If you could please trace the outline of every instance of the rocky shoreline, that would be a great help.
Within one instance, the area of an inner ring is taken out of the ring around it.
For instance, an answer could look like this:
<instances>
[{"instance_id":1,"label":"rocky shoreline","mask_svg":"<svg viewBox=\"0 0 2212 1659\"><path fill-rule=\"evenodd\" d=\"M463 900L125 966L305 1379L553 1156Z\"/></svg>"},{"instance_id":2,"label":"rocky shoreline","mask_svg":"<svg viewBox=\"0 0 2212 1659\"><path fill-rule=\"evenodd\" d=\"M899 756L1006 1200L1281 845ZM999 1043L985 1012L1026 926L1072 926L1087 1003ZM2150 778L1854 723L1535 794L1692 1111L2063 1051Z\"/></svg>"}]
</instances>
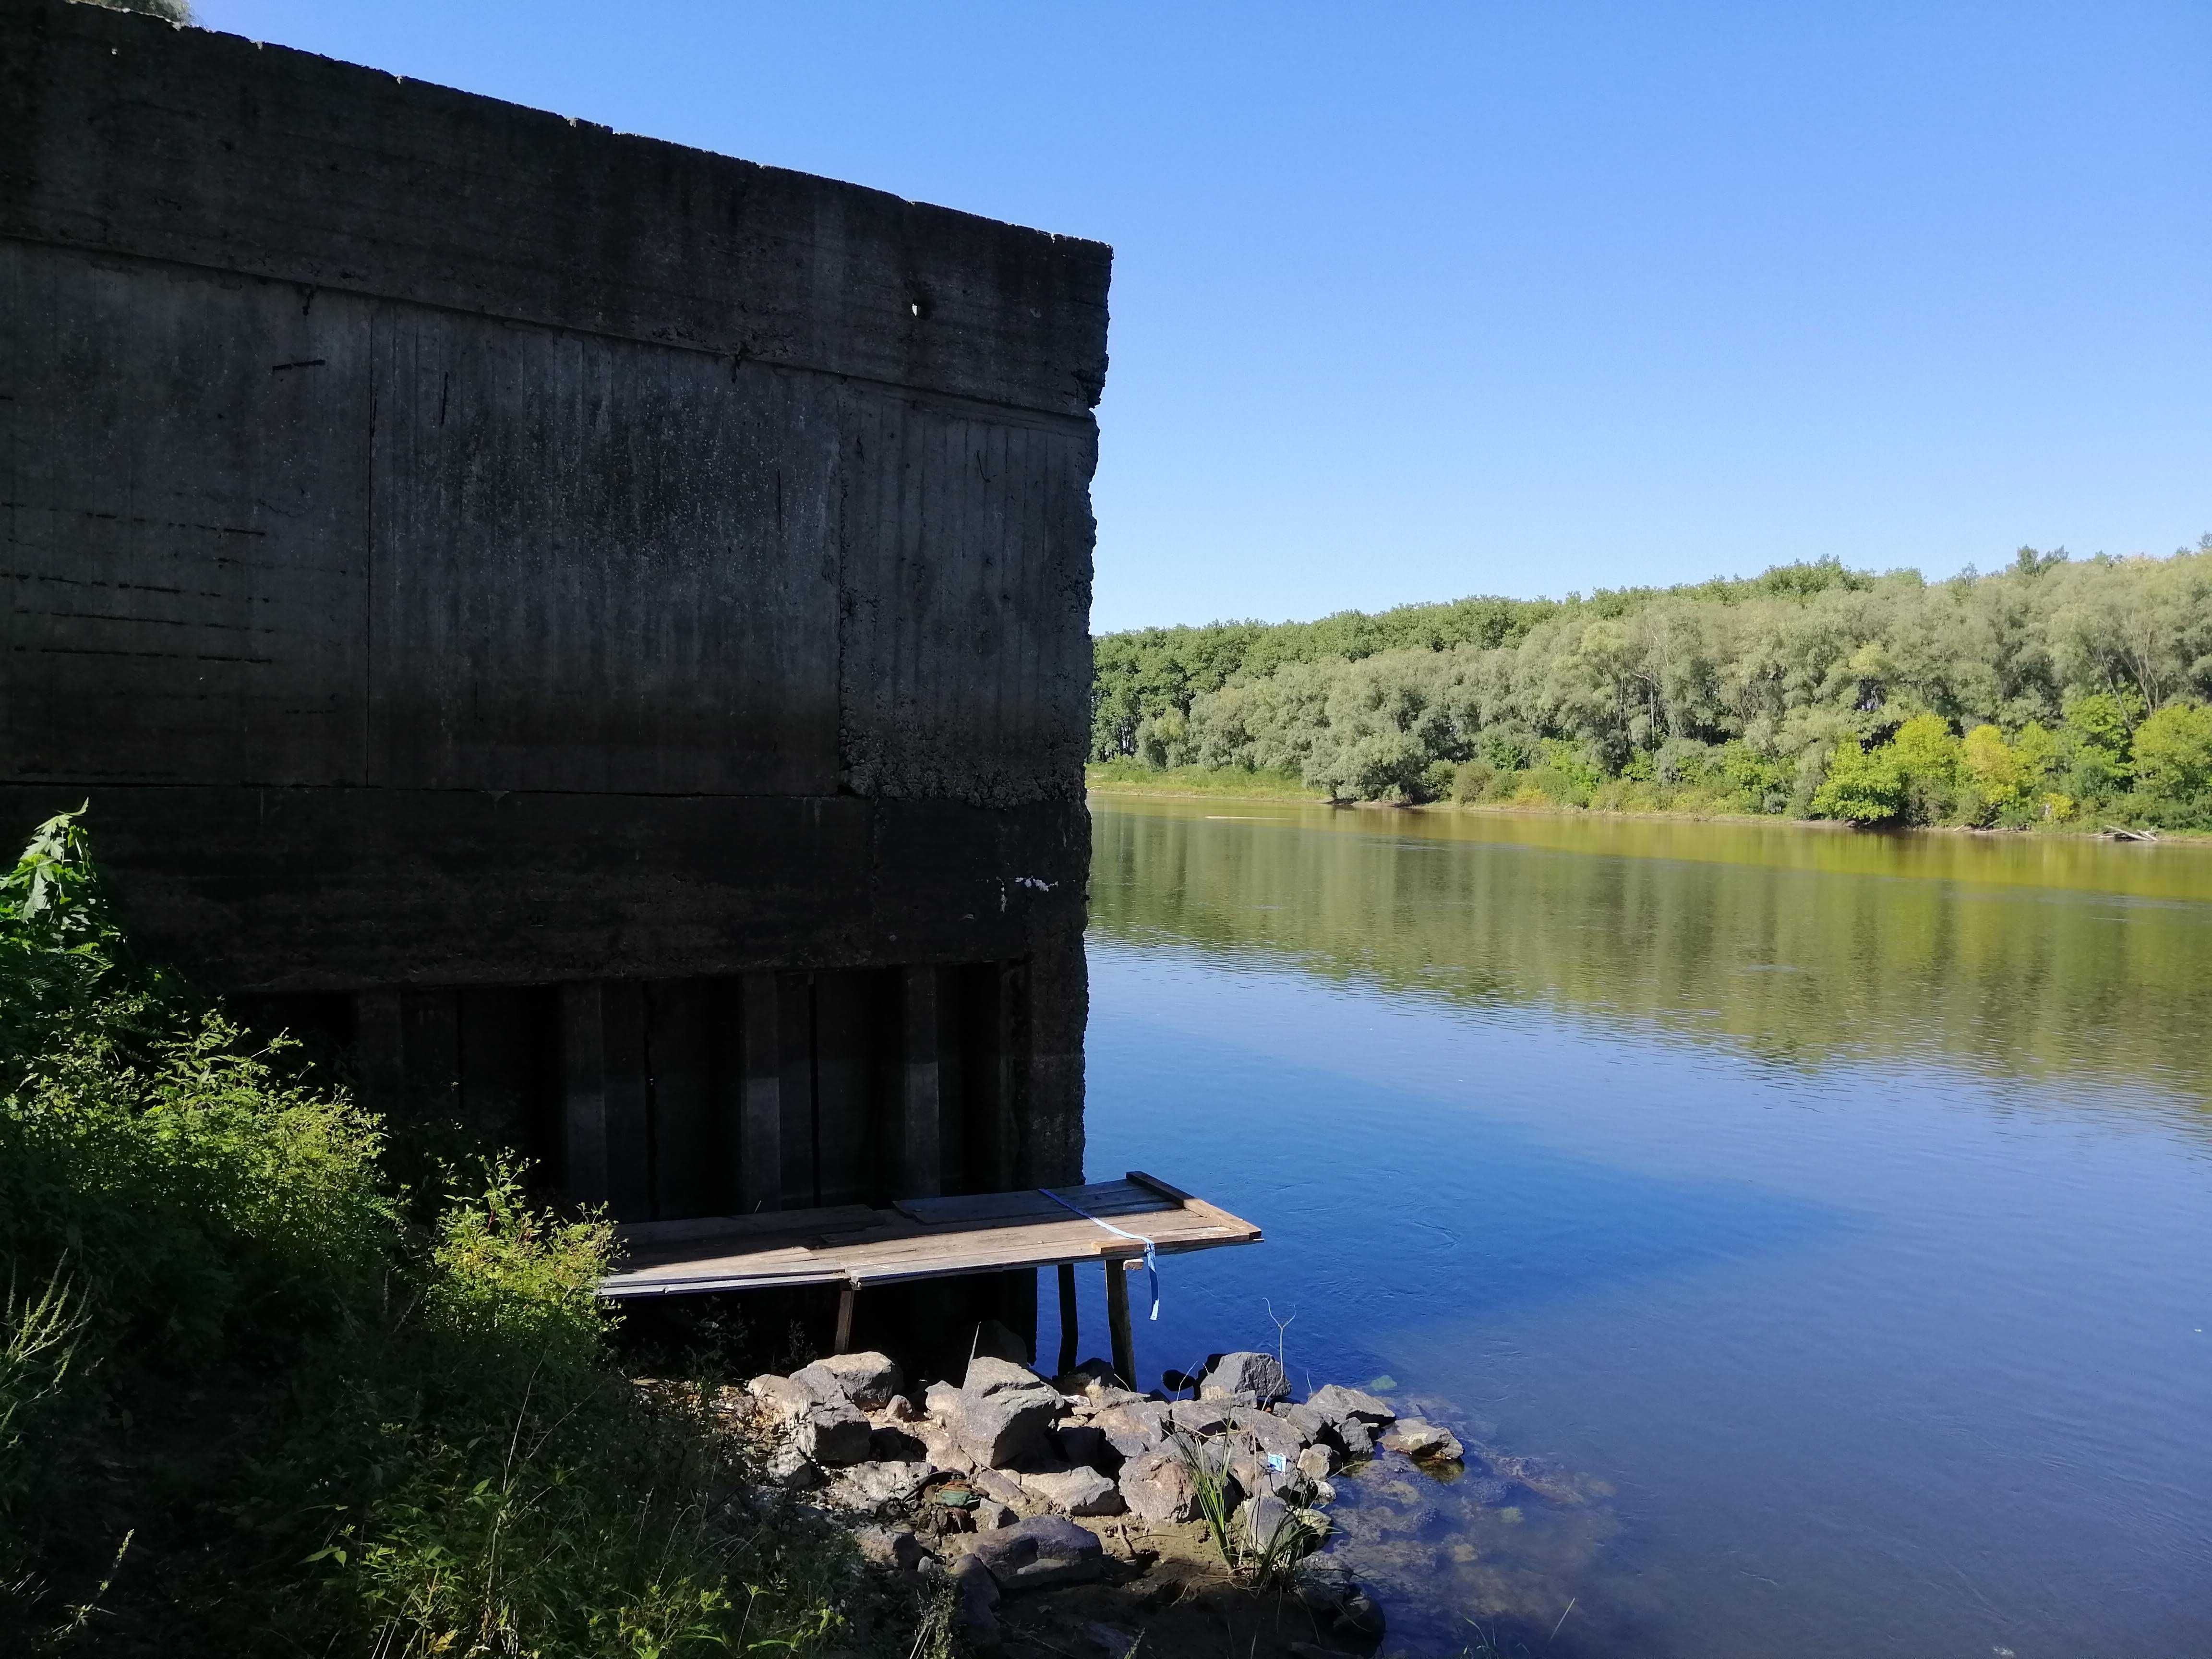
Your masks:
<instances>
[{"instance_id":1,"label":"rocky shoreline","mask_svg":"<svg viewBox=\"0 0 2212 1659\"><path fill-rule=\"evenodd\" d=\"M1176 1395L1133 1391L1097 1361L1050 1381L1008 1359L977 1356L959 1384L934 1382L915 1401L897 1364L881 1352L841 1354L722 1392L716 1403L764 1449L763 1478L799 1505L854 1531L866 1555L892 1571L950 1581L968 1640L985 1648L1000 1642L1017 1597L1147 1575L1163 1579L1146 1594L1184 1595L1194 1574L1290 1591L1315 1641L1288 1645L1317 1654L1371 1651L1384 1632L1374 1597L1347 1571L1312 1558L1328 1539L1335 1476L1386 1449L1449 1475L1463 1449L1449 1429L1400 1414L1378 1395L1332 1383L1297 1401L1276 1357L1247 1351L1213 1356ZM1097 1626L1092 1644L1113 1649L1119 1629Z\"/></svg>"}]
</instances>

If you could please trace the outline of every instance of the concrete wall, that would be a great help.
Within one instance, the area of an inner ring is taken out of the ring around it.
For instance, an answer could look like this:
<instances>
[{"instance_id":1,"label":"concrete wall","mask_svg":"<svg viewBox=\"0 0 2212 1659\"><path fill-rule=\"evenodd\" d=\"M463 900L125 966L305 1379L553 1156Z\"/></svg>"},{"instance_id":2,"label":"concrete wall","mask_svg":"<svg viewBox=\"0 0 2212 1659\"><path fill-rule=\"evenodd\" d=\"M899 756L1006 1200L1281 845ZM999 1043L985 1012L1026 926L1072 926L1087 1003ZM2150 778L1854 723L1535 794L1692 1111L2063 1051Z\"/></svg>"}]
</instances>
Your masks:
<instances>
[{"instance_id":1,"label":"concrete wall","mask_svg":"<svg viewBox=\"0 0 2212 1659\"><path fill-rule=\"evenodd\" d=\"M710 1103L693 1115L726 1171L714 1201L853 1188L849 1160L786 1182L763 1141L748 1169L747 1083L789 1066L778 1008L806 1003L809 1099L841 1063L866 1074L863 1116L832 1132L873 1147L879 1188L954 1166L932 1146L973 1145L951 1178L1062 1179L1079 1170L1091 513L1109 251L224 36L54 0L0 0L0 804L14 832L80 800L140 936L219 988L267 997L342 994L367 1085L396 1101L468 1071L434 1034L481 1025L477 1053L556 1051L542 1088L518 1058L478 1101L529 1095L572 1189L611 1196L652 1188L658 1142L622 1092L653 1085L645 1033L690 1022ZM905 1079L935 1003L958 1004L953 1070L1000 1078L972 1107L1012 1139L994 1151L954 1120L923 1121ZM819 1007L852 1030L843 1060L820 1044Z\"/></svg>"}]
</instances>

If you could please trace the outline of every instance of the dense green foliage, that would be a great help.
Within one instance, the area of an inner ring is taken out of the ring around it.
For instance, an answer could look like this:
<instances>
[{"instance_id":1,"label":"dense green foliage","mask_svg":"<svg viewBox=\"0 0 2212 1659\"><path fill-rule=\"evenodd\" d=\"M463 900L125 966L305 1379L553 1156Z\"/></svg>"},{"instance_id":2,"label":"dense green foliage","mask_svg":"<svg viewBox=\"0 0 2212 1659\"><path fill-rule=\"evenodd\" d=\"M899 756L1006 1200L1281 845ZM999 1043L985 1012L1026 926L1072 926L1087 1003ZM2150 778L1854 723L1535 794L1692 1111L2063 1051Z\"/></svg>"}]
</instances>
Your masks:
<instances>
[{"instance_id":1,"label":"dense green foliage","mask_svg":"<svg viewBox=\"0 0 2212 1659\"><path fill-rule=\"evenodd\" d=\"M2145 1091L2212 1106L2211 849L2124 848L2080 836L1865 836L1805 830L1772 821L1547 813L1393 817L1285 806L1109 800L1095 814L1090 927L1099 945L1201 951L1237 964L1293 963L1303 972L1475 1011L1528 1002L1555 1009L1582 1031L1647 1027L1790 1066L1902 1065L2061 1080L2068 1100L2142 1101Z\"/></svg>"},{"instance_id":2,"label":"dense green foliage","mask_svg":"<svg viewBox=\"0 0 2212 1659\"><path fill-rule=\"evenodd\" d=\"M1778 568L1756 579L1540 601L1475 600L1274 627L1248 623L1133 632L1097 641L1093 761L1294 775L1335 799L1491 800L1829 816L1863 823L2066 823L2106 820L2212 828L2212 539L2168 558L2071 560L2026 549L2006 571L1930 584L1908 571L1876 577L1830 562Z\"/></svg>"},{"instance_id":3,"label":"dense green foliage","mask_svg":"<svg viewBox=\"0 0 2212 1659\"><path fill-rule=\"evenodd\" d=\"M835 1628L856 1593L845 1553L750 1498L731 1440L713 1432L698 1390L639 1391L611 1362L609 1318L593 1291L611 1242L605 1223L534 1211L504 1164L408 1192L383 1174L381 1125L132 955L113 923L75 818L48 823L0 888L0 1650L659 1655L810 1645Z\"/></svg>"}]
</instances>

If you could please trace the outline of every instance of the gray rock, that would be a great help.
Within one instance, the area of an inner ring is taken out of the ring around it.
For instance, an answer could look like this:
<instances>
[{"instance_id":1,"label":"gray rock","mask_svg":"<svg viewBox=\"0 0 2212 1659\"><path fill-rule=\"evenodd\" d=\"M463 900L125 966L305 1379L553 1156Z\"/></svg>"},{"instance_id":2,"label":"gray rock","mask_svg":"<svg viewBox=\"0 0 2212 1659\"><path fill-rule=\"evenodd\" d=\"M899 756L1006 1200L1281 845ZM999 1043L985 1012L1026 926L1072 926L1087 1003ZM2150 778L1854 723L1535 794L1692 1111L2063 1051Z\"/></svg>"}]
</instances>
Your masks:
<instances>
[{"instance_id":1,"label":"gray rock","mask_svg":"<svg viewBox=\"0 0 2212 1659\"><path fill-rule=\"evenodd\" d=\"M856 1513L876 1514L910 1503L919 1495L930 1474L927 1465L916 1462L864 1462L832 1472L823 1500L833 1507Z\"/></svg>"},{"instance_id":2,"label":"gray rock","mask_svg":"<svg viewBox=\"0 0 2212 1659\"><path fill-rule=\"evenodd\" d=\"M1064 1408L1059 1392L1023 1367L988 1357L980 1357L971 1363L965 1383L947 1406L944 1419L963 1449L981 1465L1003 1468L1045 1455L1048 1432ZM937 1404L937 1390L932 1389L933 1407Z\"/></svg>"},{"instance_id":3,"label":"gray rock","mask_svg":"<svg viewBox=\"0 0 2212 1659\"><path fill-rule=\"evenodd\" d=\"M1327 1446L1316 1444L1309 1446L1300 1452L1295 1461L1297 1469L1310 1480L1319 1483L1334 1472L1335 1460Z\"/></svg>"},{"instance_id":4,"label":"gray rock","mask_svg":"<svg viewBox=\"0 0 2212 1659\"><path fill-rule=\"evenodd\" d=\"M1083 1361L1073 1370L1055 1379L1056 1386L1066 1395L1094 1397L1100 1392L1121 1389L1122 1383L1107 1360L1093 1358Z\"/></svg>"},{"instance_id":5,"label":"gray rock","mask_svg":"<svg viewBox=\"0 0 2212 1659\"><path fill-rule=\"evenodd\" d=\"M1045 1589L1062 1584L1091 1582L1103 1576L1104 1566L1103 1547L1096 1534L1062 1516L1035 1516L978 1536L969 1559L981 1560L1003 1591Z\"/></svg>"},{"instance_id":6,"label":"gray rock","mask_svg":"<svg viewBox=\"0 0 2212 1659\"><path fill-rule=\"evenodd\" d=\"M1120 1478L1120 1492L1129 1510L1146 1521L1175 1525L1197 1519L1200 1512L1196 1486L1182 1456L1169 1452L1155 1451L1138 1455L1123 1466Z\"/></svg>"},{"instance_id":7,"label":"gray rock","mask_svg":"<svg viewBox=\"0 0 2212 1659\"><path fill-rule=\"evenodd\" d=\"M1126 1459L1161 1449L1165 1443L1169 1407L1156 1402L1137 1401L1098 1412L1090 1425L1101 1433L1113 1449Z\"/></svg>"},{"instance_id":8,"label":"gray rock","mask_svg":"<svg viewBox=\"0 0 2212 1659\"><path fill-rule=\"evenodd\" d=\"M1007 1326L995 1319L985 1319L975 1327L971 1344L971 1353L1018 1365L1025 1362L1030 1353L1030 1345Z\"/></svg>"},{"instance_id":9,"label":"gray rock","mask_svg":"<svg viewBox=\"0 0 2212 1659\"><path fill-rule=\"evenodd\" d=\"M1127 1508L1114 1480L1092 1468L1080 1468L1064 1473L1021 1475L1021 1485L1032 1501L1060 1513L1079 1516L1108 1516L1122 1513Z\"/></svg>"},{"instance_id":10,"label":"gray rock","mask_svg":"<svg viewBox=\"0 0 2212 1659\"><path fill-rule=\"evenodd\" d=\"M794 1423L820 1402L818 1395L787 1376L767 1374L752 1378L745 1387L764 1413L774 1424Z\"/></svg>"},{"instance_id":11,"label":"gray rock","mask_svg":"<svg viewBox=\"0 0 2212 1659\"><path fill-rule=\"evenodd\" d=\"M817 1401L793 1425L793 1438L799 1449L817 1462L829 1467L866 1462L871 1454L872 1429L867 1419L852 1407L841 1401Z\"/></svg>"},{"instance_id":12,"label":"gray rock","mask_svg":"<svg viewBox=\"0 0 2212 1659\"><path fill-rule=\"evenodd\" d=\"M763 1478L771 1486L789 1492L810 1491L822 1485L824 1477L820 1468L796 1444L787 1443L777 1446L769 1453L763 1467Z\"/></svg>"},{"instance_id":13,"label":"gray rock","mask_svg":"<svg viewBox=\"0 0 2212 1659\"><path fill-rule=\"evenodd\" d=\"M924 1395L924 1411L926 1416L941 1420L947 1417L957 1407L960 1394L959 1387L948 1382L939 1382L930 1384Z\"/></svg>"},{"instance_id":14,"label":"gray rock","mask_svg":"<svg viewBox=\"0 0 2212 1659\"><path fill-rule=\"evenodd\" d=\"M1328 1420L1306 1405L1282 1401L1271 1407L1272 1413L1286 1423L1309 1444L1322 1440L1328 1434L1329 1427Z\"/></svg>"},{"instance_id":15,"label":"gray rock","mask_svg":"<svg viewBox=\"0 0 2212 1659\"><path fill-rule=\"evenodd\" d=\"M1250 1547L1259 1553L1293 1545L1299 1534L1292 1505L1276 1494L1264 1492L1245 1501L1237 1510L1236 1520Z\"/></svg>"},{"instance_id":16,"label":"gray rock","mask_svg":"<svg viewBox=\"0 0 2212 1659\"><path fill-rule=\"evenodd\" d=\"M1200 1400L1234 1400L1247 1395L1263 1404L1286 1397L1290 1392L1289 1381L1281 1364L1273 1356L1255 1352L1239 1352L1219 1356L1212 1360L1200 1380L1199 1396Z\"/></svg>"},{"instance_id":17,"label":"gray rock","mask_svg":"<svg viewBox=\"0 0 2212 1659\"><path fill-rule=\"evenodd\" d=\"M895 1362L879 1352L836 1354L819 1359L793 1373L790 1379L825 1401L840 1400L864 1411L882 1408L904 1389L903 1375Z\"/></svg>"},{"instance_id":18,"label":"gray rock","mask_svg":"<svg viewBox=\"0 0 2212 1659\"><path fill-rule=\"evenodd\" d=\"M1276 1455L1294 1461L1308 1443L1290 1422L1270 1413L1253 1407L1236 1407L1231 1413L1232 1433L1261 1452Z\"/></svg>"},{"instance_id":19,"label":"gray rock","mask_svg":"<svg viewBox=\"0 0 2212 1659\"><path fill-rule=\"evenodd\" d=\"M1308 1562L1300 1567L1293 1582L1300 1601L1312 1614L1323 1634L1366 1648L1380 1642L1385 1632L1385 1620L1381 1608L1370 1594L1349 1570L1331 1564Z\"/></svg>"},{"instance_id":20,"label":"gray rock","mask_svg":"<svg viewBox=\"0 0 2212 1659\"><path fill-rule=\"evenodd\" d=\"M987 1498L973 1510L976 1530L981 1531L994 1530L1014 1524L1018 1518L1015 1510L1000 1502Z\"/></svg>"},{"instance_id":21,"label":"gray rock","mask_svg":"<svg viewBox=\"0 0 2212 1659\"><path fill-rule=\"evenodd\" d=\"M1347 1418L1331 1425L1331 1434L1347 1457L1366 1457L1374 1450L1373 1431L1370 1425L1358 1419Z\"/></svg>"},{"instance_id":22,"label":"gray rock","mask_svg":"<svg viewBox=\"0 0 2212 1659\"><path fill-rule=\"evenodd\" d=\"M933 1468L963 1475L972 1474L978 1467L950 1424L930 1419L912 1425L910 1431L923 1447L923 1459Z\"/></svg>"},{"instance_id":23,"label":"gray rock","mask_svg":"<svg viewBox=\"0 0 2212 1659\"><path fill-rule=\"evenodd\" d=\"M985 1498L1009 1505L1019 1505L1027 1500L1027 1492L1018 1476L986 1468L976 1470L971 1482L975 1489Z\"/></svg>"},{"instance_id":24,"label":"gray rock","mask_svg":"<svg viewBox=\"0 0 2212 1659\"><path fill-rule=\"evenodd\" d=\"M853 1534L862 1557L875 1565L904 1571L915 1571L930 1554L915 1534L907 1528L862 1528Z\"/></svg>"},{"instance_id":25,"label":"gray rock","mask_svg":"<svg viewBox=\"0 0 2212 1659\"><path fill-rule=\"evenodd\" d=\"M954 1564L951 1571L956 1595L955 1620L983 1646L996 1646L1002 1631L997 1613L1002 1593L988 1565L972 1553Z\"/></svg>"},{"instance_id":26,"label":"gray rock","mask_svg":"<svg viewBox=\"0 0 2212 1659\"><path fill-rule=\"evenodd\" d=\"M875 1461L903 1462L927 1462L929 1449L927 1443L908 1425L894 1423L873 1427L871 1436L871 1458Z\"/></svg>"},{"instance_id":27,"label":"gray rock","mask_svg":"<svg viewBox=\"0 0 2212 1659\"><path fill-rule=\"evenodd\" d=\"M1463 1455L1463 1445L1449 1431L1420 1419L1407 1419L1398 1421L1382 1436L1381 1443L1385 1449L1400 1452L1418 1460L1449 1462L1460 1459Z\"/></svg>"},{"instance_id":28,"label":"gray rock","mask_svg":"<svg viewBox=\"0 0 2212 1659\"><path fill-rule=\"evenodd\" d=\"M1063 1423L1054 1431L1053 1438L1060 1455L1072 1465L1080 1468L1103 1468L1110 1454L1108 1438L1103 1430L1093 1424L1079 1425Z\"/></svg>"},{"instance_id":29,"label":"gray rock","mask_svg":"<svg viewBox=\"0 0 2212 1659\"><path fill-rule=\"evenodd\" d=\"M1394 1422L1397 1415L1386 1401L1370 1394L1331 1383L1313 1393L1304 1405L1328 1424L1336 1425L1355 1419L1373 1427Z\"/></svg>"},{"instance_id":30,"label":"gray rock","mask_svg":"<svg viewBox=\"0 0 2212 1659\"><path fill-rule=\"evenodd\" d=\"M1167 1407L1168 1419L1173 1427L1185 1433L1203 1436L1220 1433L1230 1425L1229 1408L1221 1403L1208 1401L1178 1401Z\"/></svg>"}]
</instances>

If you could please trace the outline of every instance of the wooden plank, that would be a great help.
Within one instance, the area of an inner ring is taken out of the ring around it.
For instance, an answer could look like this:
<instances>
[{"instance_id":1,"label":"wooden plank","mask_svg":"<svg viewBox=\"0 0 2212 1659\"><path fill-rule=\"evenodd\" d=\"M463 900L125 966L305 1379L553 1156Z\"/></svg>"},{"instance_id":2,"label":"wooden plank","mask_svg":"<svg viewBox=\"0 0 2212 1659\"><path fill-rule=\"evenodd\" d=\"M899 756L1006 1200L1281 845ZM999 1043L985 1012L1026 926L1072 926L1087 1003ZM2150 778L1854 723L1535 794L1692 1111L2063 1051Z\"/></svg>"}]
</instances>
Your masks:
<instances>
[{"instance_id":1,"label":"wooden plank","mask_svg":"<svg viewBox=\"0 0 2212 1659\"><path fill-rule=\"evenodd\" d=\"M1123 1261L1142 1256L1143 1243L1109 1232L1085 1217L1066 1213L1042 1217L1022 1206L995 1222L975 1219L976 1201L917 1200L883 1211L853 1206L622 1228L617 1237L630 1254L628 1266L601 1282L603 1294L620 1296L838 1282L868 1285L1095 1261ZM1143 1215L1139 1231L1162 1255L1250 1243L1261 1237L1257 1227L1194 1198ZM994 1194L976 1198L1036 1199L1039 1194ZM930 1219L934 1211L950 1212L952 1220ZM1110 1192L1129 1183L1098 1183Z\"/></svg>"},{"instance_id":2,"label":"wooden plank","mask_svg":"<svg viewBox=\"0 0 2212 1659\"><path fill-rule=\"evenodd\" d=\"M742 1117L739 1127L738 1197L740 1211L747 1214L782 1208L781 1082L779 1001L776 975L763 972L744 975L742 990Z\"/></svg>"},{"instance_id":3,"label":"wooden plank","mask_svg":"<svg viewBox=\"0 0 2212 1659\"><path fill-rule=\"evenodd\" d=\"M840 1293L833 1352L841 1354L851 1352L857 1292L857 1286L848 1282Z\"/></svg>"},{"instance_id":4,"label":"wooden plank","mask_svg":"<svg viewBox=\"0 0 2212 1659\"><path fill-rule=\"evenodd\" d=\"M966 1194L939 1198L897 1200L894 1207L934 1225L991 1225L1025 1218L1052 1219L1072 1218L1073 1212L1041 1189L1029 1189L1018 1192ZM1088 1214L1120 1222L1123 1218L1172 1213L1180 1206L1127 1181L1051 1189Z\"/></svg>"},{"instance_id":5,"label":"wooden plank","mask_svg":"<svg viewBox=\"0 0 2212 1659\"><path fill-rule=\"evenodd\" d=\"M896 1190L928 1198L942 1191L941 1106L939 1058L938 969L925 965L901 970L901 1081Z\"/></svg>"}]
</instances>

